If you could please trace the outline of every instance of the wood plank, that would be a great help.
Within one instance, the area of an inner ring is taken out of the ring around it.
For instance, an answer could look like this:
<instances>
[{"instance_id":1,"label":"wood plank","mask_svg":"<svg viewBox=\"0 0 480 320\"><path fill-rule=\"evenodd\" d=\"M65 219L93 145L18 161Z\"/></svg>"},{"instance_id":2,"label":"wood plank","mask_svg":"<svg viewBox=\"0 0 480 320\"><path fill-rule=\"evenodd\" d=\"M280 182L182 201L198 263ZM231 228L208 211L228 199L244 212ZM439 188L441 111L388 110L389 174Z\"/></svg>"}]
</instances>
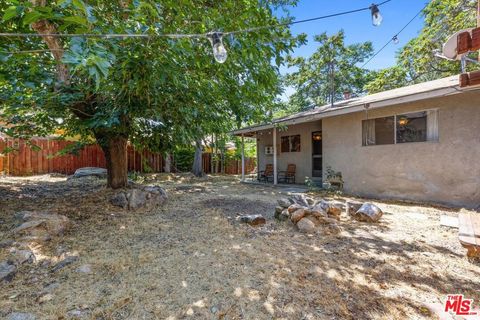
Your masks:
<instances>
[{"instance_id":1,"label":"wood plank","mask_svg":"<svg viewBox=\"0 0 480 320\"><path fill-rule=\"evenodd\" d=\"M480 257L480 214L468 213L459 213L459 240L462 246L466 248L468 257Z\"/></svg>"},{"instance_id":2,"label":"wood plank","mask_svg":"<svg viewBox=\"0 0 480 320\"><path fill-rule=\"evenodd\" d=\"M440 225L448 227L457 228L459 228L459 221L458 217L449 216L445 215L442 215L440 218Z\"/></svg>"}]
</instances>

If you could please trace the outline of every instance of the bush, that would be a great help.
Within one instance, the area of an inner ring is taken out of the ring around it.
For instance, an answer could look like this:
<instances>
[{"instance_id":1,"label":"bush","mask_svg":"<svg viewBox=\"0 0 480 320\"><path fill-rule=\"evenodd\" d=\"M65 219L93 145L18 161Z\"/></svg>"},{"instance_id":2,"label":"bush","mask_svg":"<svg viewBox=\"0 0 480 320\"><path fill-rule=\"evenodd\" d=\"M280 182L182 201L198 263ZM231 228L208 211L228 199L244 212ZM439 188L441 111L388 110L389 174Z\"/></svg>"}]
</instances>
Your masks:
<instances>
[{"instance_id":1,"label":"bush","mask_svg":"<svg viewBox=\"0 0 480 320\"><path fill-rule=\"evenodd\" d=\"M180 147L175 150L174 155L174 159L175 163L174 164L177 170L183 172L187 172L191 171L193 165L195 150L193 147Z\"/></svg>"}]
</instances>

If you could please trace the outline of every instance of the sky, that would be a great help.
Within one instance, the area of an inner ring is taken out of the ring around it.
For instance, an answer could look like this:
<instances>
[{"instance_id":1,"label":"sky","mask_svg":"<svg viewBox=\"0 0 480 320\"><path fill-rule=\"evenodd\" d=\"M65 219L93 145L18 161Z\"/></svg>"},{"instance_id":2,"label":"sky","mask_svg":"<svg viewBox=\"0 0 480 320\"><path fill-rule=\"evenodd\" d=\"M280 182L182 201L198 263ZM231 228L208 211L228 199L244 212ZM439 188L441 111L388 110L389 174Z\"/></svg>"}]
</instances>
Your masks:
<instances>
[{"instance_id":1,"label":"sky","mask_svg":"<svg viewBox=\"0 0 480 320\"><path fill-rule=\"evenodd\" d=\"M361 42L372 41L375 52L397 33L429 2L425 0L393 0L379 7L383 20L382 24L378 27L372 26L370 11L364 11L347 15L294 25L290 27L294 34L304 33L308 35L308 43L294 51L293 56L309 57L318 46L313 40L313 36L325 32L332 34L341 29L345 30L346 44L351 44ZM373 0L299 0L297 6L287 8L296 21L370 6ZM423 25L423 16L419 15L399 36L399 44L391 43L365 67L371 69L381 69L395 64L395 53L411 39L417 36ZM291 94L292 89L288 88L283 98ZM284 74L288 72L288 68L284 67L280 70ZM280 16L286 15L280 11L276 13Z\"/></svg>"}]
</instances>

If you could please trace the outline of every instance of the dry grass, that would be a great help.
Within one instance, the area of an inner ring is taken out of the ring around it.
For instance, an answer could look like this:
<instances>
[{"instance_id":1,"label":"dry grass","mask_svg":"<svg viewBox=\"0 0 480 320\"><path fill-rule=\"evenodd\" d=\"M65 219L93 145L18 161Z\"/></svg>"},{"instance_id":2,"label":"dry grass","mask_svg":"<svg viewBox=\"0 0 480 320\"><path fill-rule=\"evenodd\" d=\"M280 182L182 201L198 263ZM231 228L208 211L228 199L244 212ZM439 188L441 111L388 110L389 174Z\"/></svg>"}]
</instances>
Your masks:
<instances>
[{"instance_id":1,"label":"dry grass","mask_svg":"<svg viewBox=\"0 0 480 320\"><path fill-rule=\"evenodd\" d=\"M0 285L0 317L13 310L33 312L41 319L60 319L73 309L83 310L92 319L383 319L433 318L425 304L442 302L447 293L461 293L478 303L480 299L480 266L467 261L457 238L457 231L439 226L439 217L446 212L455 215L455 211L427 206L376 202L387 212L380 224L357 223L344 216L340 224L344 231L336 236L319 234L309 236L298 233L290 223L273 221L273 211L276 200L285 195L280 189L240 184L233 178L217 177L198 179L168 175L148 176L147 183L156 182L165 187L170 197L165 207L152 211L132 213L110 206L106 200L111 193L99 182L73 184L60 177L11 178L0 180L0 240L6 238L13 222L12 214L21 210L48 210L66 215L74 221L73 229L62 238L34 248L41 258L35 265L24 265L12 283ZM236 216L245 213L261 213L268 217L268 223L260 229L237 223ZM78 253L80 260L56 273L51 273L48 264L57 261L62 251ZM43 303L36 302L48 285L58 286L52 291L53 299ZM82 264L90 264L94 273L88 274L79 273L74 270Z\"/></svg>"}]
</instances>

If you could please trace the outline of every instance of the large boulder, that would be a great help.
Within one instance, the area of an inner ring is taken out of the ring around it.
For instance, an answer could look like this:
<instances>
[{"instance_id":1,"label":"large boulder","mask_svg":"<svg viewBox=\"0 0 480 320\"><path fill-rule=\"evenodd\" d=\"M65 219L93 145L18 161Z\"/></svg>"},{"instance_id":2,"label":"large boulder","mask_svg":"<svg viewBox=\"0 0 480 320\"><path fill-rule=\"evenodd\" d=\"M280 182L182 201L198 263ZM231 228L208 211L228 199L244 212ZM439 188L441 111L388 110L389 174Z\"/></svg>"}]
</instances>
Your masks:
<instances>
[{"instance_id":1,"label":"large boulder","mask_svg":"<svg viewBox=\"0 0 480 320\"><path fill-rule=\"evenodd\" d=\"M290 214L290 218L292 222L296 224L297 223L303 218L304 218L305 214L305 210L303 209L298 209Z\"/></svg>"},{"instance_id":2,"label":"large boulder","mask_svg":"<svg viewBox=\"0 0 480 320\"><path fill-rule=\"evenodd\" d=\"M300 209L304 209L304 207L300 205L295 203L295 204L290 205L287 210L288 210L289 213L293 213L295 211Z\"/></svg>"},{"instance_id":3,"label":"large boulder","mask_svg":"<svg viewBox=\"0 0 480 320\"><path fill-rule=\"evenodd\" d=\"M103 168L95 167L84 167L76 170L75 173L69 178L81 178L90 176L105 179L107 178L107 169Z\"/></svg>"},{"instance_id":4,"label":"large boulder","mask_svg":"<svg viewBox=\"0 0 480 320\"><path fill-rule=\"evenodd\" d=\"M111 204L117 206L124 208L124 209L135 210L146 207L146 208L150 208L162 205L167 199L167 195L164 189L158 186L149 186L141 188L140 186L125 191L121 191L114 195L112 197L110 200Z\"/></svg>"},{"instance_id":5,"label":"large boulder","mask_svg":"<svg viewBox=\"0 0 480 320\"><path fill-rule=\"evenodd\" d=\"M299 220L297 224L297 227L300 232L307 233L314 233L315 231L315 225L311 220L307 218L302 218L304 219Z\"/></svg>"},{"instance_id":6,"label":"large boulder","mask_svg":"<svg viewBox=\"0 0 480 320\"><path fill-rule=\"evenodd\" d=\"M61 236L67 231L71 224L69 219L65 216L53 213L32 211L23 211L16 214L16 218L21 220L23 223L11 231L16 235L26 237L32 240L43 241L47 241L56 236Z\"/></svg>"},{"instance_id":7,"label":"large boulder","mask_svg":"<svg viewBox=\"0 0 480 320\"><path fill-rule=\"evenodd\" d=\"M364 203L360 208L355 214L354 218L360 221L371 222L375 222L379 221L383 214L383 211L377 206L371 203Z\"/></svg>"},{"instance_id":8,"label":"large boulder","mask_svg":"<svg viewBox=\"0 0 480 320\"><path fill-rule=\"evenodd\" d=\"M327 213L329 216L333 216L335 219L339 220L342 212L345 206L344 204L338 201L331 201L329 202L328 203Z\"/></svg>"}]
</instances>

